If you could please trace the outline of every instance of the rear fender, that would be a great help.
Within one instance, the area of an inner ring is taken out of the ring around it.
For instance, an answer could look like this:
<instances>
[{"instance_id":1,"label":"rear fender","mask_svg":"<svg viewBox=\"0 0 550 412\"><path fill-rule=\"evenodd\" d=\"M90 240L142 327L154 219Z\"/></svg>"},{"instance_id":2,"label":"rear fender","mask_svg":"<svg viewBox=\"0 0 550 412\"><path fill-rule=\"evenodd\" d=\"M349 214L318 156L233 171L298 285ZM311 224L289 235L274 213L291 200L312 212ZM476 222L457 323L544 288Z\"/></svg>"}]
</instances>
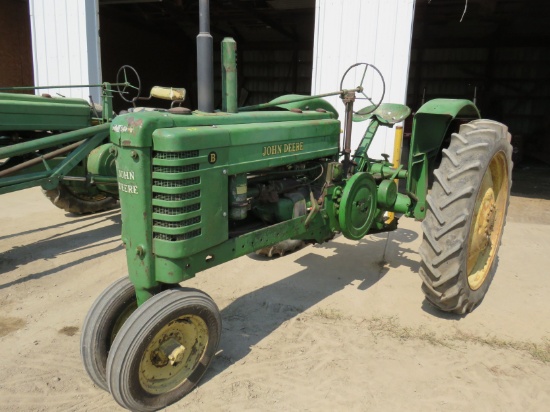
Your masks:
<instances>
[{"instance_id":1,"label":"rear fender","mask_svg":"<svg viewBox=\"0 0 550 412\"><path fill-rule=\"evenodd\" d=\"M433 171L435 160L441 148L443 141L450 131L449 127L454 120L471 120L480 118L479 110L470 100L448 99L434 99L424 104L414 115L408 166L407 189L408 193L414 195L416 202L412 215L420 221L425 217L426 205L426 196L428 188L428 178Z\"/></svg>"}]
</instances>

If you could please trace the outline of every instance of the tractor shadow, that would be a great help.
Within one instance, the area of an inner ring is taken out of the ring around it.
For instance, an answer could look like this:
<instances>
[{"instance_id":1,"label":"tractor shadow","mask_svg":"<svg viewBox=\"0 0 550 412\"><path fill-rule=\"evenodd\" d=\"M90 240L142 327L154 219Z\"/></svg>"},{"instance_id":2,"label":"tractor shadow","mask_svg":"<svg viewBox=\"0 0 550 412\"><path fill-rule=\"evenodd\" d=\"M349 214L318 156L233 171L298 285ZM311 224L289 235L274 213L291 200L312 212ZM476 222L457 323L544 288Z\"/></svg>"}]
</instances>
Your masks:
<instances>
[{"instance_id":1,"label":"tractor shadow","mask_svg":"<svg viewBox=\"0 0 550 412\"><path fill-rule=\"evenodd\" d=\"M63 233L70 233L79 230L84 227L95 225L95 220L102 216L112 218L113 222L120 224L121 223L120 212L120 208L94 214L82 215L78 215L70 213L65 213L65 215L70 221L63 222L48 226L41 227L21 232L0 236L0 241L12 238L31 234L47 230L66 227L70 225L77 225L77 228ZM83 222L87 222L92 221L90 224L81 226Z\"/></svg>"},{"instance_id":2,"label":"tractor shadow","mask_svg":"<svg viewBox=\"0 0 550 412\"><path fill-rule=\"evenodd\" d=\"M213 361L202 382L206 382L247 356L253 347L290 319L298 317L304 312L318 303L352 285L361 290L366 290L381 280L393 267L408 266L415 275L419 265L418 261L408 258L408 254L416 254L415 250L403 247L405 243L411 242L418 237L418 233L405 229L399 229L394 232L373 235L352 244L335 241L320 245L308 246L312 252L293 259L293 263L299 264L303 269L274 283L267 285L240 297L221 310L223 329L219 353ZM261 273L261 267L267 265L276 265L279 259L292 259L291 254L281 258L270 259L253 256L259 266L258 273ZM329 256L323 256L317 253L319 249L326 249L333 253Z\"/></svg>"},{"instance_id":3,"label":"tractor shadow","mask_svg":"<svg viewBox=\"0 0 550 412\"><path fill-rule=\"evenodd\" d=\"M69 221L54 225L45 226L17 234L4 237L21 236L43 231L60 228L61 230L54 234L28 244L16 246L0 254L0 280L2 274L10 272L31 262L41 260L50 260L56 257L71 253L88 250L91 252L83 257L44 271L32 273L0 285L0 290L14 285L41 278L94 259L110 254L123 248L120 239L121 218L119 210L115 210L87 216L78 216ZM101 245L114 245L110 249L94 253L94 249ZM75 216L68 213L68 217ZM112 224L105 225L106 221Z\"/></svg>"}]
</instances>

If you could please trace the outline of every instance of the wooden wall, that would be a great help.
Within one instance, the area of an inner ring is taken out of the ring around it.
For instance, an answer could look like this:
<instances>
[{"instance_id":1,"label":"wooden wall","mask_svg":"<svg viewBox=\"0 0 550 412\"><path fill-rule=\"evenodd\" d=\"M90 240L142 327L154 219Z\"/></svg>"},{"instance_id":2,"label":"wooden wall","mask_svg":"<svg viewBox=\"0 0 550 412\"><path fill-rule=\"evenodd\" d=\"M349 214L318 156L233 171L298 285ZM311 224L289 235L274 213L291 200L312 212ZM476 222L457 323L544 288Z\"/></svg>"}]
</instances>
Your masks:
<instances>
[{"instance_id":1,"label":"wooden wall","mask_svg":"<svg viewBox=\"0 0 550 412\"><path fill-rule=\"evenodd\" d=\"M11 86L24 86L33 84L33 71L31 37L29 11L29 6L27 0L2 0L0 3L0 87Z\"/></svg>"}]
</instances>

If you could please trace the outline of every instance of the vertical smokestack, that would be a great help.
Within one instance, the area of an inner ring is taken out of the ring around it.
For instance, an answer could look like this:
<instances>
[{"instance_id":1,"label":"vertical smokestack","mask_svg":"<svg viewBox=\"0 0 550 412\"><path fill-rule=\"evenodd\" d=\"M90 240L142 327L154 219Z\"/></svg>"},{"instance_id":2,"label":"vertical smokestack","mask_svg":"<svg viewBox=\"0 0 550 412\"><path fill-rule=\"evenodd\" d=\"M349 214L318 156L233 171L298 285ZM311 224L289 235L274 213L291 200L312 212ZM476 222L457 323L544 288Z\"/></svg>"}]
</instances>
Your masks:
<instances>
[{"instance_id":1,"label":"vertical smokestack","mask_svg":"<svg viewBox=\"0 0 550 412\"><path fill-rule=\"evenodd\" d=\"M213 73L213 39L209 32L210 28L209 11L209 0L199 0L199 34L197 37L197 72L198 94L198 110L205 112L214 112L214 106Z\"/></svg>"}]
</instances>

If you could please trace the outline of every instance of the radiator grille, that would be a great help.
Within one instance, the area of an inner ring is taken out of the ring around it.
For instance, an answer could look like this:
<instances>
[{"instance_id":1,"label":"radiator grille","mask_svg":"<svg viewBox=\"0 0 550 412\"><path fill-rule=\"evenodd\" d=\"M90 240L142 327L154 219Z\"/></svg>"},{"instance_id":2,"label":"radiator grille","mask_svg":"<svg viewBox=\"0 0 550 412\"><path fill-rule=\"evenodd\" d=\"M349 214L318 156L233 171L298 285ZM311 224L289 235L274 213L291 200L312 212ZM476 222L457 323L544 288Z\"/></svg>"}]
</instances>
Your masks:
<instances>
[{"instance_id":1,"label":"radiator grille","mask_svg":"<svg viewBox=\"0 0 550 412\"><path fill-rule=\"evenodd\" d=\"M195 171L199 169L199 164L190 164L192 165L180 166L153 166L153 172L166 173L183 173L188 172Z\"/></svg>"},{"instance_id":2,"label":"radiator grille","mask_svg":"<svg viewBox=\"0 0 550 412\"><path fill-rule=\"evenodd\" d=\"M188 240L202 235L201 224L202 220L200 199L201 195L201 179L199 162L186 164L195 160L188 160L199 156L199 150L192 150L179 152L155 152L153 158L153 165L152 170L153 176L152 183L153 211L154 215L153 226L153 238L160 240L172 242ZM160 193L169 191L172 193ZM161 178L157 177L162 173Z\"/></svg>"},{"instance_id":3,"label":"radiator grille","mask_svg":"<svg viewBox=\"0 0 550 412\"><path fill-rule=\"evenodd\" d=\"M198 223L200 223L202 217L198 216L196 217L176 222L172 222L160 220L153 220L153 226L157 226L159 227L175 229L182 228Z\"/></svg>"},{"instance_id":4,"label":"radiator grille","mask_svg":"<svg viewBox=\"0 0 550 412\"><path fill-rule=\"evenodd\" d=\"M155 152L154 157L154 158L164 160L170 160L185 159L189 158L198 157L199 155L199 151L197 150L191 150L193 151L171 152Z\"/></svg>"},{"instance_id":5,"label":"radiator grille","mask_svg":"<svg viewBox=\"0 0 550 412\"><path fill-rule=\"evenodd\" d=\"M198 184L200 183L200 177L193 177L193 178L177 180L169 180L153 179L153 186L163 187L170 188L175 188L188 186Z\"/></svg>"},{"instance_id":6,"label":"radiator grille","mask_svg":"<svg viewBox=\"0 0 550 412\"><path fill-rule=\"evenodd\" d=\"M159 200L176 202L177 201L182 201L191 199L196 198L200 196L200 190L196 190L194 191L178 194L174 194L154 193L154 194L153 198Z\"/></svg>"},{"instance_id":7,"label":"radiator grille","mask_svg":"<svg viewBox=\"0 0 550 412\"><path fill-rule=\"evenodd\" d=\"M169 235L161 233L154 233L153 238L156 239L168 241L182 241L194 238L201 235L201 229L196 229L196 230L180 235Z\"/></svg>"},{"instance_id":8,"label":"radiator grille","mask_svg":"<svg viewBox=\"0 0 550 412\"><path fill-rule=\"evenodd\" d=\"M166 207L154 206L153 209L153 213L168 215L172 216L181 214L188 213L199 210L200 208L200 203L196 203L194 204L189 206L183 207L173 207L175 208Z\"/></svg>"}]
</instances>

